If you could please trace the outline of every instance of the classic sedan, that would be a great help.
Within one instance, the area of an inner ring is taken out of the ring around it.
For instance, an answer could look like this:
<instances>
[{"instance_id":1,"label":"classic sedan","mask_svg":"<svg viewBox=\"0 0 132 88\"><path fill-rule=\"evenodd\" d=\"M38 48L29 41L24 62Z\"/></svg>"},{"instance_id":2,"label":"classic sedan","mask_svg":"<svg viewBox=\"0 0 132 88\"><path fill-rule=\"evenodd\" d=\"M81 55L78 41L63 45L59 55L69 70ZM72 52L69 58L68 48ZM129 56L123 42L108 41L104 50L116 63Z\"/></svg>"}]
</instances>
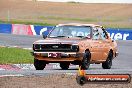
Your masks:
<instances>
[{"instance_id":1,"label":"classic sedan","mask_svg":"<svg viewBox=\"0 0 132 88\"><path fill-rule=\"evenodd\" d=\"M32 54L34 57L34 65L37 71L38 70L43 70L48 63L60 63L60 67L65 70L68 69L70 64L78 65L80 66L82 67L80 68L85 70L89 68L90 64L94 64L92 63L98 64L102 63L102 68L106 69L110 69L112 65L112 61L118 54L117 49L117 45L116 41L112 40L109 36L107 32L103 26L92 24L71 23L70 23L66 24L59 24L55 26L51 32L47 35L43 35L43 39L36 41L33 44L33 50Z\"/></svg>"}]
</instances>

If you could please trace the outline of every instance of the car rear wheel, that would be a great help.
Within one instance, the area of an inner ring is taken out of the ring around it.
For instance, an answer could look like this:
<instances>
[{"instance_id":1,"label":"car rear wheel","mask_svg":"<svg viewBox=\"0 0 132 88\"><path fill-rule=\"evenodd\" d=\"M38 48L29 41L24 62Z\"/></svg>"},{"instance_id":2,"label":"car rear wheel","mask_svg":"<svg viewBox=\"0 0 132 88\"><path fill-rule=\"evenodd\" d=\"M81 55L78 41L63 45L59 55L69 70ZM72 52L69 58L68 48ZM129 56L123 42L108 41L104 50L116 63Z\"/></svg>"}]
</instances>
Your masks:
<instances>
[{"instance_id":1,"label":"car rear wheel","mask_svg":"<svg viewBox=\"0 0 132 88\"><path fill-rule=\"evenodd\" d=\"M40 60L34 59L34 66L36 69L37 70L43 70L45 68L46 64L45 62Z\"/></svg>"},{"instance_id":2,"label":"car rear wheel","mask_svg":"<svg viewBox=\"0 0 132 88\"><path fill-rule=\"evenodd\" d=\"M106 61L102 63L102 68L105 69L110 69L112 65L113 54L112 51L110 51Z\"/></svg>"},{"instance_id":3,"label":"car rear wheel","mask_svg":"<svg viewBox=\"0 0 132 88\"><path fill-rule=\"evenodd\" d=\"M61 69L66 70L69 68L70 63L60 63L60 65Z\"/></svg>"},{"instance_id":4,"label":"car rear wheel","mask_svg":"<svg viewBox=\"0 0 132 88\"><path fill-rule=\"evenodd\" d=\"M89 51L86 51L88 52L84 52L86 53L84 54L81 66L81 69L86 70L89 68L90 64L90 59L91 55Z\"/></svg>"}]
</instances>

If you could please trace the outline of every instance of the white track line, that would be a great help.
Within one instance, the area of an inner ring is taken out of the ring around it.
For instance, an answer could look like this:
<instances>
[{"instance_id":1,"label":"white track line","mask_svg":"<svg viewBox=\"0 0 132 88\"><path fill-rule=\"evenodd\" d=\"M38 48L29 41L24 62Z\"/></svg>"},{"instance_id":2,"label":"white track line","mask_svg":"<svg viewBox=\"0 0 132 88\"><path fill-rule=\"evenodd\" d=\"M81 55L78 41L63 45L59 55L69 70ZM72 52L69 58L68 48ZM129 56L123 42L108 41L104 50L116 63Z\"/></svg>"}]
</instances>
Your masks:
<instances>
[{"instance_id":1,"label":"white track line","mask_svg":"<svg viewBox=\"0 0 132 88\"><path fill-rule=\"evenodd\" d=\"M0 75L0 77L16 77L25 76L21 74L16 74L14 75Z\"/></svg>"}]
</instances>

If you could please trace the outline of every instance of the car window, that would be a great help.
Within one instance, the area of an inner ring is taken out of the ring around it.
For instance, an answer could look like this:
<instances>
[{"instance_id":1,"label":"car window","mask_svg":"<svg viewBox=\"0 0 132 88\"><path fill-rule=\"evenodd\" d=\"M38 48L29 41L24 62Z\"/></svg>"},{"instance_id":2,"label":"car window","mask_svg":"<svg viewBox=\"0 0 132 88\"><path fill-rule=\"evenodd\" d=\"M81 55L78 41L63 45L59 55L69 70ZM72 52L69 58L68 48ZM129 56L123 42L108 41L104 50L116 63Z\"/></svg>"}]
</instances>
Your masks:
<instances>
[{"instance_id":1,"label":"car window","mask_svg":"<svg viewBox=\"0 0 132 88\"><path fill-rule=\"evenodd\" d=\"M94 28L93 29L93 39L97 39L95 40L100 39L104 40L108 37L107 36L104 30L103 31L101 27L96 27Z\"/></svg>"},{"instance_id":2,"label":"car window","mask_svg":"<svg viewBox=\"0 0 132 88\"><path fill-rule=\"evenodd\" d=\"M99 31L100 35L100 38L104 40L105 38L106 40L105 34L101 27L97 27Z\"/></svg>"},{"instance_id":3,"label":"car window","mask_svg":"<svg viewBox=\"0 0 132 88\"><path fill-rule=\"evenodd\" d=\"M54 30L53 28L53 30L49 35L49 37L56 36L67 36L70 37L68 36L72 37L81 36L86 37L91 36L91 27L87 26L58 26L57 28L56 26Z\"/></svg>"},{"instance_id":4,"label":"car window","mask_svg":"<svg viewBox=\"0 0 132 88\"><path fill-rule=\"evenodd\" d=\"M105 39L109 38L108 37L108 35L105 29L103 28L102 28L104 35Z\"/></svg>"},{"instance_id":5,"label":"car window","mask_svg":"<svg viewBox=\"0 0 132 88\"><path fill-rule=\"evenodd\" d=\"M100 37L99 31L95 26L93 29L93 39L98 40Z\"/></svg>"}]
</instances>

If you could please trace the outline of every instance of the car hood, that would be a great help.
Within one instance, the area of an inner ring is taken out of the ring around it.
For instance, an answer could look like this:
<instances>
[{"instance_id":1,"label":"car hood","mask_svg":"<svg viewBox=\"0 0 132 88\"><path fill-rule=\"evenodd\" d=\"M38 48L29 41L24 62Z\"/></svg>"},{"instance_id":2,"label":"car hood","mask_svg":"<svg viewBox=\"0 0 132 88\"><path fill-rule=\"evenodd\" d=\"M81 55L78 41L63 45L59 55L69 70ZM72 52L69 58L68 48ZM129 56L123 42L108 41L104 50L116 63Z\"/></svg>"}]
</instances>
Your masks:
<instances>
[{"instance_id":1,"label":"car hood","mask_svg":"<svg viewBox=\"0 0 132 88\"><path fill-rule=\"evenodd\" d=\"M39 40L33 43L36 44L78 44L78 42L83 40L84 39L76 38L46 38L48 39Z\"/></svg>"}]
</instances>

